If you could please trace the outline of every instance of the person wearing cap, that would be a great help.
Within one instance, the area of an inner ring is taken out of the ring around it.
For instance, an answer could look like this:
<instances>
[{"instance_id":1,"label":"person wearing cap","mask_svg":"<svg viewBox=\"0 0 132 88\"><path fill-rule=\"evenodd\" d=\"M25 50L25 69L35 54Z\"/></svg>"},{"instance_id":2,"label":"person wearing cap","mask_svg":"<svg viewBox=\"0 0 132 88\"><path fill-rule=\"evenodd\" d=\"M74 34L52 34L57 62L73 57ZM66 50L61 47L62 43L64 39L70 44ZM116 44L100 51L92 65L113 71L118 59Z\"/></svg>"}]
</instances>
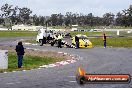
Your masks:
<instances>
[{"instance_id":1,"label":"person wearing cap","mask_svg":"<svg viewBox=\"0 0 132 88\"><path fill-rule=\"evenodd\" d=\"M106 48L106 35L104 33L103 36L104 48Z\"/></svg>"},{"instance_id":2,"label":"person wearing cap","mask_svg":"<svg viewBox=\"0 0 132 88\"><path fill-rule=\"evenodd\" d=\"M18 45L16 45L16 49L15 49L17 53L18 61L18 68L21 68L22 66L23 61L22 63L23 59L24 52L25 54L24 48L22 44L22 42L18 42Z\"/></svg>"}]
</instances>

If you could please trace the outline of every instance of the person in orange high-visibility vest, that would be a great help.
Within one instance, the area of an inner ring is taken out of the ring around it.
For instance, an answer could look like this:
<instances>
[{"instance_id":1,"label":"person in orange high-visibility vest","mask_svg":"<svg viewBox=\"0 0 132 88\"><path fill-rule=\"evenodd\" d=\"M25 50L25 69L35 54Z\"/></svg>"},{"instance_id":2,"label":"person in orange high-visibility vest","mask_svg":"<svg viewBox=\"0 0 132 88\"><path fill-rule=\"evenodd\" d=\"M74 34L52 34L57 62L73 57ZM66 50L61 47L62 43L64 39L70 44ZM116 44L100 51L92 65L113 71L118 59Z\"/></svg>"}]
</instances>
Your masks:
<instances>
[{"instance_id":1,"label":"person in orange high-visibility vest","mask_svg":"<svg viewBox=\"0 0 132 88\"><path fill-rule=\"evenodd\" d=\"M106 35L104 33L103 36L104 48L106 48Z\"/></svg>"}]
</instances>

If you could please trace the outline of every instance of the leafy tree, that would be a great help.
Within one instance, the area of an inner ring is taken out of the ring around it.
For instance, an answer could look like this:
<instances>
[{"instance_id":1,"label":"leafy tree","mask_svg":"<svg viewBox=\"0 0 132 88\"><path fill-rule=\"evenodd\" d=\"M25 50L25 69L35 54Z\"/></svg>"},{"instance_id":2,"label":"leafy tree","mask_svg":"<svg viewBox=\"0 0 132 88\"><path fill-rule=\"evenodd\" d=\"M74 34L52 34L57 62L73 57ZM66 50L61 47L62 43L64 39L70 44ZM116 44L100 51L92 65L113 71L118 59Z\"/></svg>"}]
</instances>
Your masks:
<instances>
[{"instance_id":1,"label":"leafy tree","mask_svg":"<svg viewBox=\"0 0 132 88\"><path fill-rule=\"evenodd\" d=\"M0 17L0 24L3 24L4 23L4 19Z\"/></svg>"},{"instance_id":2,"label":"leafy tree","mask_svg":"<svg viewBox=\"0 0 132 88\"><path fill-rule=\"evenodd\" d=\"M21 21L23 24L27 24L28 20L29 22L30 16L32 12L29 8L23 7L24 8L19 8L19 17Z\"/></svg>"},{"instance_id":3,"label":"leafy tree","mask_svg":"<svg viewBox=\"0 0 132 88\"><path fill-rule=\"evenodd\" d=\"M35 15L37 14L33 15L32 20L33 18L33 24L37 26L39 25L39 19L37 15Z\"/></svg>"},{"instance_id":4,"label":"leafy tree","mask_svg":"<svg viewBox=\"0 0 132 88\"><path fill-rule=\"evenodd\" d=\"M53 26L57 26L58 16L58 14L52 14L50 18L52 25Z\"/></svg>"},{"instance_id":5,"label":"leafy tree","mask_svg":"<svg viewBox=\"0 0 132 88\"><path fill-rule=\"evenodd\" d=\"M18 10L18 6L17 6L13 8L12 11L12 16L11 14L10 18L12 22L12 24L17 24L19 21L18 16L18 12L17 14Z\"/></svg>"},{"instance_id":6,"label":"leafy tree","mask_svg":"<svg viewBox=\"0 0 132 88\"><path fill-rule=\"evenodd\" d=\"M63 25L64 21L64 14L63 16L60 12L60 14L58 14L58 19L57 24L61 26Z\"/></svg>"},{"instance_id":7,"label":"leafy tree","mask_svg":"<svg viewBox=\"0 0 132 88\"><path fill-rule=\"evenodd\" d=\"M115 16L117 16L116 20L116 24L120 26L127 26L125 27L130 26L132 26L132 5L130 5L130 7L128 9L122 10L122 14L121 12L117 13L117 15Z\"/></svg>"},{"instance_id":8,"label":"leafy tree","mask_svg":"<svg viewBox=\"0 0 132 88\"><path fill-rule=\"evenodd\" d=\"M39 19L40 19L39 23L41 26L45 26L44 25L46 21L45 17L44 16L40 16Z\"/></svg>"},{"instance_id":9,"label":"leafy tree","mask_svg":"<svg viewBox=\"0 0 132 88\"><path fill-rule=\"evenodd\" d=\"M4 19L5 23L4 21L5 24L3 25L7 24L7 21L10 25L10 28L12 23L11 19L10 19L13 14L13 7L12 9L13 5L6 4L2 6L1 9L2 14L1 15Z\"/></svg>"},{"instance_id":10,"label":"leafy tree","mask_svg":"<svg viewBox=\"0 0 132 88\"><path fill-rule=\"evenodd\" d=\"M13 5L6 4L2 6L1 9L2 13L2 17L6 18L10 16L11 16L12 11L12 7Z\"/></svg>"},{"instance_id":11,"label":"leafy tree","mask_svg":"<svg viewBox=\"0 0 132 88\"><path fill-rule=\"evenodd\" d=\"M123 17L122 13L118 12L116 16L117 17L116 20L116 25L118 26L122 26L123 24L122 25L123 22L122 17Z\"/></svg>"},{"instance_id":12,"label":"leafy tree","mask_svg":"<svg viewBox=\"0 0 132 88\"><path fill-rule=\"evenodd\" d=\"M127 23L127 26L131 26L132 28L132 5L130 5L129 9L128 9L124 11Z\"/></svg>"},{"instance_id":13,"label":"leafy tree","mask_svg":"<svg viewBox=\"0 0 132 88\"><path fill-rule=\"evenodd\" d=\"M71 26L72 24L72 19L71 21L72 16L72 12L67 12L65 16L65 25L67 26Z\"/></svg>"},{"instance_id":14,"label":"leafy tree","mask_svg":"<svg viewBox=\"0 0 132 88\"><path fill-rule=\"evenodd\" d=\"M107 13L103 15L103 24L105 24L107 26L111 25L113 23L114 19L114 14L112 13Z\"/></svg>"}]
</instances>

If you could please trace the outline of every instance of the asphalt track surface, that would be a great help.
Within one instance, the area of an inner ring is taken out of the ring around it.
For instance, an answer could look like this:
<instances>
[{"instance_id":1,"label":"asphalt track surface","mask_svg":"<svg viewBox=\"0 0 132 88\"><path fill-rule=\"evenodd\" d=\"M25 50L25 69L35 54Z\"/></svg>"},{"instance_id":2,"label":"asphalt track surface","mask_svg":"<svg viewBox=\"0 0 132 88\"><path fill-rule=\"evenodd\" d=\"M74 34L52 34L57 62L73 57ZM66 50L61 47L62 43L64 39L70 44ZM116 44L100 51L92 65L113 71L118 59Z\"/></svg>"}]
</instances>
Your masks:
<instances>
[{"instance_id":1,"label":"asphalt track surface","mask_svg":"<svg viewBox=\"0 0 132 88\"><path fill-rule=\"evenodd\" d=\"M38 46L26 45L23 47L30 48L31 48L43 50L48 50L66 52L71 54L73 55L80 56L84 59L78 61L75 63L63 66L58 67L50 68L37 69L28 71L21 72L1 73L0 74L0 88L132 88L132 82L131 82L128 84L87 84L82 86L77 84L75 79L75 75L78 67L81 66L88 72L86 73L95 74L128 74L132 75L132 49L122 48L105 48L107 49L102 48L84 49L63 48L59 49L57 47L43 46L42 47ZM17 45L13 41L17 39L22 39L20 38L0 38L0 45Z\"/></svg>"}]
</instances>

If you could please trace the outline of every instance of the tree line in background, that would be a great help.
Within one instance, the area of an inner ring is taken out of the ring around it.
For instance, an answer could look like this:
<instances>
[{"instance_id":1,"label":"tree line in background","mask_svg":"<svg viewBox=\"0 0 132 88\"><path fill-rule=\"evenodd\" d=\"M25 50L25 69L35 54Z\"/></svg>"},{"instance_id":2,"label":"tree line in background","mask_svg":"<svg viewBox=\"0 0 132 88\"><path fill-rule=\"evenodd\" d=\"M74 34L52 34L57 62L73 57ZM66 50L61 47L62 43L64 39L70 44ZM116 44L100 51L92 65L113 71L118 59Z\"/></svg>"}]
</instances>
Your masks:
<instances>
[{"instance_id":1,"label":"tree line in background","mask_svg":"<svg viewBox=\"0 0 132 88\"><path fill-rule=\"evenodd\" d=\"M53 14L50 16L42 16L32 15L32 10L26 7L20 8L20 7L7 4L6 4L2 6L1 5L0 20L0 25L7 26L7 24L10 28L12 25L23 24L29 25L44 26L46 25L51 26L62 26L71 27L71 25L76 25L76 24L80 26L92 26L90 27L97 26L119 26L132 27L132 5L130 5L128 9L123 10L115 15L112 13L106 13L101 17L95 16L91 13L90 13L86 15L76 13L68 12L64 15L60 13L58 14Z\"/></svg>"}]
</instances>

